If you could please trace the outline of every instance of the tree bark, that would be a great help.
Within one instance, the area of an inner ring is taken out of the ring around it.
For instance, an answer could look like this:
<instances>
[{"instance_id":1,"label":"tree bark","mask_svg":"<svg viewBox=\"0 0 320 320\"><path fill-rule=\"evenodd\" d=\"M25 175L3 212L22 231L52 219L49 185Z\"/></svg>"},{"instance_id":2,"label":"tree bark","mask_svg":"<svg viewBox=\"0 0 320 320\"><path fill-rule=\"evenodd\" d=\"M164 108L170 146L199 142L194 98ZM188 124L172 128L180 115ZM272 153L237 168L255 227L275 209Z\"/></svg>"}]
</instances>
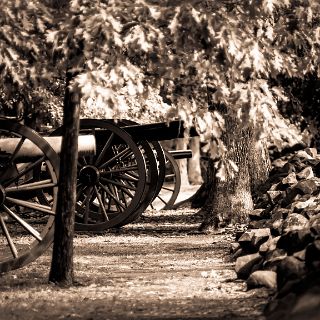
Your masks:
<instances>
[{"instance_id":1,"label":"tree bark","mask_svg":"<svg viewBox=\"0 0 320 320\"><path fill-rule=\"evenodd\" d=\"M64 116L63 123L64 131L63 135L60 165L60 173L57 210L55 221L55 226L54 241L50 274L49 275L49 281L62 286L71 286L74 282L73 257L74 218L76 201L76 189L77 171L78 149L79 120L80 100L80 94L77 92L71 92L69 86L72 77L72 73L67 73L67 77L64 104Z\"/></svg>"},{"instance_id":2,"label":"tree bark","mask_svg":"<svg viewBox=\"0 0 320 320\"><path fill-rule=\"evenodd\" d=\"M207 181L203 184L206 191L206 201L200 212L204 215L204 220L199 229L201 231L206 231L212 228L216 228L220 225L231 223L246 223L248 219L248 214L253 208L252 191L267 178L270 167L268 165L269 156L264 147L257 138L256 133L254 128L250 126L244 128L237 118L226 115L226 130L223 136L223 140L227 148L226 158L234 161L238 167L238 171L233 177L228 173L224 182L214 175L213 161L209 161L208 166L208 174Z\"/></svg>"}]
</instances>

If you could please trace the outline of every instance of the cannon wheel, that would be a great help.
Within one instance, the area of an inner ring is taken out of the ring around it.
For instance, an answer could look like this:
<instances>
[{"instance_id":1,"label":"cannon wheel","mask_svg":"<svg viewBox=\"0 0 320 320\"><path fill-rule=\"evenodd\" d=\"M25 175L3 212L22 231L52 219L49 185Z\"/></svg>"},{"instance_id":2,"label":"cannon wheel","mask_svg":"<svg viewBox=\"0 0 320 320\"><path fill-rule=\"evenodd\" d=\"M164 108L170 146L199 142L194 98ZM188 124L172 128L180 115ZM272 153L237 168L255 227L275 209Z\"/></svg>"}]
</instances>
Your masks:
<instances>
[{"instance_id":1,"label":"cannon wheel","mask_svg":"<svg viewBox=\"0 0 320 320\"><path fill-rule=\"evenodd\" d=\"M158 141L150 141L148 142L153 151L154 156L156 160L157 166L157 176L156 187L153 195L153 199L155 198L160 191L165 178L165 166L166 160L164 150L161 145ZM125 126L128 125L135 125L140 124L134 121L125 119L126 120L121 120L119 123L121 127L125 130ZM145 155L148 156L148 154Z\"/></svg>"},{"instance_id":2,"label":"cannon wheel","mask_svg":"<svg viewBox=\"0 0 320 320\"><path fill-rule=\"evenodd\" d=\"M139 204L131 215L116 227L120 227L135 221L139 217L150 204L154 198L157 186L158 176L159 178L158 172L157 163L155 155L151 146L148 141L138 141L137 144L145 160L146 166L146 170L147 174L145 186L143 196Z\"/></svg>"},{"instance_id":3,"label":"cannon wheel","mask_svg":"<svg viewBox=\"0 0 320 320\"><path fill-rule=\"evenodd\" d=\"M90 155L86 156L79 156L78 163L77 198L75 225L76 231L103 231L121 225L125 219L132 215L143 200L146 181L147 170L144 158L141 151L132 139L130 135L123 130L117 125L104 120L94 119L84 119L80 121L80 134L93 134L96 139L97 151L95 156ZM52 133L56 135L61 133L62 127Z\"/></svg>"},{"instance_id":4,"label":"cannon wheel","mask_svg":"<svg viewBox=\"0 0 320 320\"><path fill-rule=\"evenodd\" d=\"M58 187L59 157L45 140L33 130L14 121L0 118L0 140L5 141L15 141L11 149L3 145L0 151L0 266L0 273L5 272L22 267L38 258L52 243L54 232L54 221L56 209ZM38 156L32 159L19 156L26 144L37 150Z\"/></svg>"},{"instance_id":5,"label":"cannon wheel","mask_svg":"<svg viewBox=\"0 0 320 320\"><path fill-rule=\"evenodd\" d=\"M157 195L153 201L150 206L152 209L161 210L167 210L171 209L175 202L179 194L181 186L181 176L178 164L171 154L166 150L164 150L166 160L164 168L165 168L165 177L160 191Z\"/></svg>"},{"instance_id":6,"label":"cannon wheel","mask_svg":"<svg viewBox=\"0 0 320 320\"><path fill-rule=\"evenodd\" d=\"M136 208L135 212L126 219L120 226L128 224L132 222L138 218L152 202L159 192L162 186L163 180L164 182L165 171L161 169L165 164L165 157L164 152L162 147L158 141L154 141L150 142L146 140L141 140L137 141L133 138L136 143L142 151L144 157L146 162L147 170L147 180L143 200L140 205L140 206ZM116 123L125 130L125 125L134 125L139 123L130 120L121 120ZM106 120L112 122L115 120Z\"/></svg>"}]
</instances>

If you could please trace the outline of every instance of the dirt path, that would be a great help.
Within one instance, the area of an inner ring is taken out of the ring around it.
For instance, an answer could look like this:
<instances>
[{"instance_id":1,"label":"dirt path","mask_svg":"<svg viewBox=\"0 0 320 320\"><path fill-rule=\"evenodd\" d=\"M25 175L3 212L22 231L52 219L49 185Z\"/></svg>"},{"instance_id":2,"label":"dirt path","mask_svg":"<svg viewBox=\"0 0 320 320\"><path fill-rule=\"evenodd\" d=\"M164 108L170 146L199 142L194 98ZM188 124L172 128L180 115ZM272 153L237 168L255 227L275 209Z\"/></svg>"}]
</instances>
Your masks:
<instances>
[{"instance_id":1,"label":"dirt path","mask_svg":"<svg viewBox=\"0 0 320 320\"><path fill-rule=\"evenodd\" d=\"M263 307L267 300L268 292L263 290L246 291L244 282L236 280L232 262L228 259L229 244L232 239L232 234L222 229L214 235L199 235L192 233L200 222L192 217L193 211L189 209L173 211L147 212L139 221L120 230L97 235L78 234L75 239L75 273L80 285L66 290L47 283L48 272L50 263L50 252L25 268L11 272L0 277L0 319L12 320L17 319L31 320L44 319L84 319L88 320L117 319L233 319L265 319L261 314Z\"/></svg>"}]
</instances>

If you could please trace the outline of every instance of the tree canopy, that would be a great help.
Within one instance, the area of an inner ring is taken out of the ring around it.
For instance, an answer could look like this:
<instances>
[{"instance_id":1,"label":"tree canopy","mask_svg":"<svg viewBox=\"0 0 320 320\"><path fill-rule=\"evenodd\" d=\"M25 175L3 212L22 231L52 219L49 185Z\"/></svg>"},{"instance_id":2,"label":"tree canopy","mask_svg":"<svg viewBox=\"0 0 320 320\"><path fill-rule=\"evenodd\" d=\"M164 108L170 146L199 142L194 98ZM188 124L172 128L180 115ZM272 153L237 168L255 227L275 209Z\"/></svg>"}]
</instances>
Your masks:
<instances>
[{"instance_id":1,"label":"tree canopy","mask_svg":"<svg viewBox=\"0 0 320 320\"><path fill-rule=\"evenodd\" d=\"M78 72L72 87L81 90L83 104L89 108L100 108L106 117L118 117L129 112L137 114L142 107L157 115L164 110L167 118L180 117L189 124L196 125L199 132L205 134L212 147L213 152L223 151L223 145L219 139L224 129L224 119L216 105L242 120L243 125L253 121L261 132L271 131L277 139L281 139L281 126L275 119L278 101L287 99L283 89L283 84L279 79L302 78L309 74L320 76L320 3L316 0L265 0L183 1L131 0L127 1L107 0L72 0L68 8L58 12L45 1L5 0L0 9L1 28L0 33L0 64L1 90L9 94L15 88L24 92L61 76L67 67ZM157 101L167 108L152 108L152 103L143 104L151 93L159 97Z\"/></svg>"}]
</instances>

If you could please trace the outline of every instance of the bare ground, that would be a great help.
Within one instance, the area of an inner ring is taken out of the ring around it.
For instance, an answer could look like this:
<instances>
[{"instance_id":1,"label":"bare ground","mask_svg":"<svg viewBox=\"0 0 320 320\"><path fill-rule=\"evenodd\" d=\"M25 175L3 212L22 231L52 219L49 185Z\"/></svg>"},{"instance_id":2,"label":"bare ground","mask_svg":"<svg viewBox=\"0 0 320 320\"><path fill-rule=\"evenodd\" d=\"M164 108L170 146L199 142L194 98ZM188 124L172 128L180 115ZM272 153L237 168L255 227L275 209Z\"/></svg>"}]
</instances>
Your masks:
<instances>
[{"instance_id":1,"label":"bare ground","mask_svg":"<svg viewBox=\"0 0 320 320\"><path fill-rule=\"evenodd\" d=\"M233 237L232 229L217 230L216 234L206 235L194 232L200 222L193 215L195 211L190 209L183 209L172 211L147 211L140 220L119 230L114 230L99 234L77 234L75 238L75 252L74 259L75 275L79 285L69 288L60 288L47 282L50 263L50 251L28 266L0 276L0 320L77 319L93 320L112 319L225 319L263 319L262 310L268 299L269 292L264 289L247 290L244 282L237 280L233 269L234 263L230 260L229 247Z\"/></svg>"}]
</instances>

